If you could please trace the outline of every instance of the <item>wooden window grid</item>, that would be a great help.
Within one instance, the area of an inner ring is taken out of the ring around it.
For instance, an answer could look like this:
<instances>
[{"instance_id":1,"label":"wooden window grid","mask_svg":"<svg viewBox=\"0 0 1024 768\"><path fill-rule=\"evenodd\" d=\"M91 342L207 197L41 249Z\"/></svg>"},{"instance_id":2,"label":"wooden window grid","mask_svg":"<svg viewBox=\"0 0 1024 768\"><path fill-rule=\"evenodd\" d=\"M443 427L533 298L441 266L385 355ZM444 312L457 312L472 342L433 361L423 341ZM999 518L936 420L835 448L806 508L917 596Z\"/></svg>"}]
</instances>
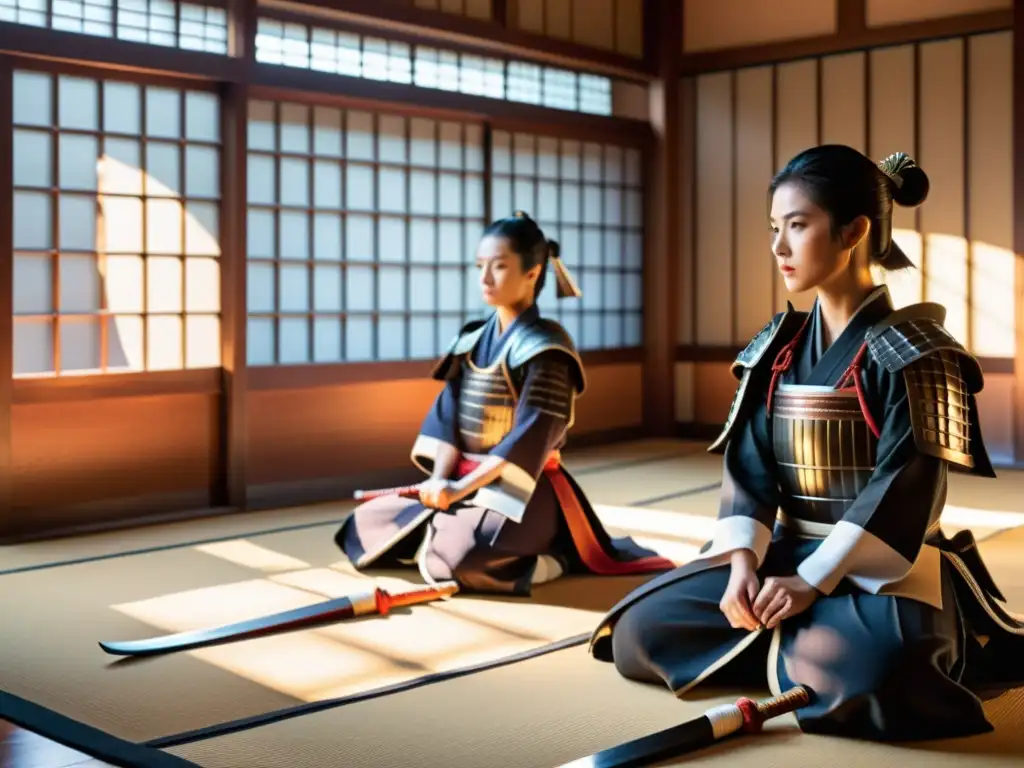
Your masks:
<instances>
[{"instance_id":1,"label":"wooden window grid","mask_svg":"<svg viewBox=\"0 0 1024 768\"><path fill-rule=\"evenodd\" d=\"M539 302L543 312L562 321L583 350L640 346L642 339L642 255L643 249L641 152L635 148L515 134L516 146L531 157L556 155L555 164L524 164L523 152L509 153L511 134L494 130L490 154L485 157L482 125L378 112L336 109L285 102L250 101L249 145L248 364L268 365L432 358L442 352L463 322L486 315L472 258L486 222L521 208L536 218L549 238L560 240L565 260L583 289L582 300L555 301L555 279L550 272ZM485 182L489 184L493 210L487 211Z\"/></svg>"},{"instance_id":2,"label":"wooden window grid","mask_svg":"<svg viewBox=\"0 0 1024 768\"><path fill-rule=\"evenodd\" d=\"M433 46L394 41L348 31L261 16L257 21L255 53L257 62L455 92L591 114L612 115L612 82L611 78L526 62L441 49Z\"/></svg>"},{"instance_id":3,"label":"wooden window grid","mask_svg":"<svg viewBox=\"0 0 1024 768\"><path fill-rule=\"evenodd\" d=\"M250 102L248 222L248 344L250 365L416 359L437 356L465 321L482 315L483 307L470 258L485 224L483 127L479 124L445 121L380 112L255 101ZM272 173L272 185L263 182Z\"/></svg>"},{"instance_id":4,"label":"wooden window grid","mask_svg":"<svg viewBox=\"0 0 1024 768\"><path fill-rule=\"evenodd\" d=\"M642 340L642 299L643 243L641 153L638 149L610 144L561 139L530 134L495 131L492 140L492 201L496 218L521 208L539 223L548 238L559 241L563 259L582 291L581 299L556 300L554 276L550 274L537 303L543 314L560 320L581 349L603 349L641 346Z\"/></svg>"},{"instance_id":5,"label":"wooden window grid","mask_svg":"<svg viewBox=\"0 0 1024 768\"><path fill-rule=\"evenodd\" d=\"M219 366L219 228L220 106L215 93L16 69L13 88L14 158L14 369L15 376ZM171 280L179 281L178 289L167 287Z\"/></svg>"},{"instance_id":6,"label":"wooden window grid","mask_svg":"<svg viewBox=\"0 0 1024 768\"><path fill-rule=\"evenodd\" d=\"M0 0L0 21L147 44L220 54L227 54L227 15L224 8L210 5L166 0Z\"/></svg>"},{"instance_id":7,"label":"wooden window grid","mask_svg":"<svg viewBox=\"0 0 1024 768\"><path fill-rule=\"evenodd\" d=\"M200 276L211 286L219 284L220 104L216 84L195 86L168 78L118 75L113 80L88 67L27 65L14 78L46 78L48 120L20 120L14 93L14 375L18 377L220 366L220 289L194 289ZM364 172L372 176L375 196L388 175L398 173L404 185L404 211L390 206L388 198L321 210L315 203L318 156L249 146L249 189L253 188L252 162L272 156L276 188L274 200L248 200L249 365L423 359L440 353L463 322L485 314L472 256L490 214L492 182L489 134L482 122L460 116L427 118L397 107L394 113L345 109L335 110L347 122L356 114L373 122L372 157L355 158L345 152L337 158L343 173ZM610 79L537 65L352 34L348 74L565 109L584 109L589 93L596 113L612 88ZM183 22L221 24L226 49L226 14L222 8L161 0L0 0L0 18L30 25L165 46L183 45L182 36L193 35L193 50L204 50L199 30ZM77 139L101 156L120 144L136 146L137 157L123 160L139 178L138 190L105 188L99 177L108 163L98 161L95 184L77 187L62 175ZM458 133L463 164L429 169L437 211L418 210L413 178L421 169L411 157L415 125L433 130L433 153L440 157ZM91 83L95 125L64 124L62 83ZM174 93L179 129L175 136L148 135L146 105L149 95ZM606 348L639 336L639 314L623 311L598 334L588 331L584 346ZM110 127L105 93L134 88L138 99L137 132ZM280 169L298 159L307 165L308 207L281 198ZM314 253L317 217L336 214L341 223L335 253L325 259ZM110 210L129 201L137 207L138 246L118 248L115 241L125 234ZM383 125L403 126L406 153L403 160L379 156ZM169 239L155 236L154 211L163 202L178 206L179 231ZM209 151L210 189L193 190L188 155ZM209 122L205 139L188 134L188 103L205 98ZM162 149L175 154L174 180L161 192L151 164ZM308 251L294 259L294 238L278 239L297 214L304 220ZM273 217L273 253L259 253L258 215ZM283 109L305 109L313 132L314 114L331 110L304 99L308 107L274 101L275 120ZM182 287L173 307L153 300L169 278ZM353 223L367 228L362 258L351 258ZM268 267L272 273L273 306L261 305L259 294ZM328 32L335 43L347 33L284 23L309 37ZM549 308L581 333L579 315L566 306ZM305 306L288 291L304 268ZM124 300L128 261L134 265L134 300ZM206 253L189 250L196 230L205 230ZM91 242L70 242L71 222L77 221ZM576 276L592 289L601 276L584 271ZM46 177L29 178L27 166L46 166ZM31 221L42 222L46 234L30 239ZM462 198L455 210L450 205L453 179ZM332 291L337 295L333 309L320 311ZM591 323L599 310L588 304L584 318ZM84 216L70 208L73 202L92 212ZM323 277L335 270L337 290ZM627 269L620 293L629 294ZM288 99L273 90L264 99ZM276 122L277 139L288 123ZM349 184L339 182L342 195L349 195ZM272 325L272 345L262 346ZM205 47L207 52L220 52L219 43ZM95 214L95 227L81 226ZM599 238L616 237L602 229Z\"/></svg>"}]
</instances>

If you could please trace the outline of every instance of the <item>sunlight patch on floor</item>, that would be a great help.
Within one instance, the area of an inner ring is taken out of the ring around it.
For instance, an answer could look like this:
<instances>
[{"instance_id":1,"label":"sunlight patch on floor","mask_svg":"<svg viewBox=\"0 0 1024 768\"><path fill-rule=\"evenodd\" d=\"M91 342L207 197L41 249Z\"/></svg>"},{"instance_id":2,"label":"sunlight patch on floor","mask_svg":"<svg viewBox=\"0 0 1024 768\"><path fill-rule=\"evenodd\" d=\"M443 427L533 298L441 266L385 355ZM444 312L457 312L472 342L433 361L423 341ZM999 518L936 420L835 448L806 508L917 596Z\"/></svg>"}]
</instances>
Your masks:
<instances>
[{"instance_id":1,"label":"sunlight patch on floor","mask_svg":"<svg viewBox=\"0 0 1024 768\"><path fill-rule=\"evenodd\" d=\"M980 509L968 507L948 505L944 508L941 518L941 522L945 528L959 530L969 528L980 538L986 529L992 532L1013 528L1024 525L1024 513L1009 511Z\"/></svg>"},{"instance_id":2,"label":"sunlight patch on floor","mask_svg":"<svg viewBox=\"0 0 1024 768\"><path fill-rule=\"evenodd\" d=\"M498 659L592 630L601 614L567 607L469 598L417 606L385 616L343 621L318 627L185 652L197 659L303 701L317 701L363 691L433 673ZM154 628L155 632L137 632L137 637L220 626L313 604L328 598L369 591L377 585L398 591L418 585L394 579L375 580L320 568L165 595L111 607Z\"/></svg>"},{"instance_id":3,"label":"sunlight patch on floor","mask_svg":"<svg viewBox=\"0 0 1024 768\"><path fill-rule=\"evenodd\" d=\"M522 652L592 630L602 613L558 605L541 605L532 601L467 595L401 610L386 617L341 621L319 627L187 652L198 659L306 702L346 695L429 674L456 669ZM157 630L153 632L140 631L136 637L219 626L310 605L329 599L369 592L378 587L397 593L422 586L418 572L410 568L407 578L359 574L345 559L320 567L244 539L195 546L197 551L264 573L265 577L157 596L112 608ZM625 535L679 564L689 561L714 534L715 520L712 516L652 508L595 505L595 511L613 535ZM992 511L949 505L942 519L948 535L967 526L979 537L1024 523L1024 513Z\"/></svg>"},{"instance_id":4,"label":"sunlight patch on floor","mask_svg":"<svg viewBox=\"0 0 1024 768\"><path fill-rule=\"evenodd\" d=\"M597 504L593 506L599 519L607 526L633 534L651 534L685 538L703 543L713 536L716 522L714 517L689 513L642 507L614 506Z\"/></svg>"},{"instance_id":5,"label":"sunlight patch on floor","mask_svg":"<svg viewBox=\"0 0 1024 768\"><path fill-rule=\"evenodd\" d=\"M288 571L311 567L308 563L293 557L288 556L244 539L235 540L196 545L195 550L242 566L265 572L277 572Z\"/></svg>"}]
</instances>

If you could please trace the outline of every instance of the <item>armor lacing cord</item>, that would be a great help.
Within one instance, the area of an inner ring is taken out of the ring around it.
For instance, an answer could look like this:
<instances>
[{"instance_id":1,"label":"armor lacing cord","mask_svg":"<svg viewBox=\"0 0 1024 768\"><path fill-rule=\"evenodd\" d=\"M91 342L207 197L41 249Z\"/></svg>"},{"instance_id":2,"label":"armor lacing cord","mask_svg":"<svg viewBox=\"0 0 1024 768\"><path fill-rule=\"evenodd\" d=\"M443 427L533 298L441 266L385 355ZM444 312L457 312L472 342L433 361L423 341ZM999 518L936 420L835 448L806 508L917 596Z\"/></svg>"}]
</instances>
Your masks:
<instances>
[{"instance_id":1,"label":"armor lacing cord","mask_svg":"<svg viewBox=\"0 0 1024 768\"><path fill-rule=\"evenodd\" d=\"M863 363L868 347L866 341L861 347L851 363L837 382L835 389L848 389L852 386L855 389L862 414L876 439L880 439L880 431L868 407L867 400L863 388L861 377ZM852 377L852 384L848 383Z\"/></svg>"},{"instance_id":2,"label":"armor lacing cord","mask_svg":"<svg viewBox=\"0 0 1024 768\"><path fill-rule=\"evenodd\" d=\"M811 316L809 312L807 317L797 333L777 354L772 366L772 377L768 388L766 411L770 416L773 397L778 381L792 366L794 351L801 339L810 320Z\"/></svg>"}]
</instances>

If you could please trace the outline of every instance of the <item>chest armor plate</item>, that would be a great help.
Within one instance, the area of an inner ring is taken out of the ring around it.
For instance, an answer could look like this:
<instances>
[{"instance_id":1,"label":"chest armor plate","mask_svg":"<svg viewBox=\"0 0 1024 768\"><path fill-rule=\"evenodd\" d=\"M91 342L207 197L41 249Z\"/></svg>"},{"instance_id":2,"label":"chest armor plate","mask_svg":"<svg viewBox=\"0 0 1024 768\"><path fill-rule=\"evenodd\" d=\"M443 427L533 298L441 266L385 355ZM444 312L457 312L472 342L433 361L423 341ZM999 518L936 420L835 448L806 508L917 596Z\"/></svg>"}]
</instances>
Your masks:
<instances>
[{"instance_id":1,"label":"chest armor plate","mask_svg":"<svg viewBox=\"0 0 1024 768\"><path fill-rule=\"evenodd\" d=\"M840 519L868 482L876 465L877 441L864 417L855 391L813 386L782 384L774 393L772 407L772 438L774 455L779 469L779 484L782 495L782 509L792 517L816 522L835 523Z\"/></svg>"},{"instance_id":2,"label":"chest armor plate","mask_svg":"<svg viewBox=\"0 0 1024 768\"><path fill-rule=\"evenodd\" d=\"M465 451L469 453L486 453L496 446L512 429L515 412L516 396L500 362L483 369L475 366L467 359L462 369L462 377L458 402L458 427Z\"/></svg>"}]
</instances>

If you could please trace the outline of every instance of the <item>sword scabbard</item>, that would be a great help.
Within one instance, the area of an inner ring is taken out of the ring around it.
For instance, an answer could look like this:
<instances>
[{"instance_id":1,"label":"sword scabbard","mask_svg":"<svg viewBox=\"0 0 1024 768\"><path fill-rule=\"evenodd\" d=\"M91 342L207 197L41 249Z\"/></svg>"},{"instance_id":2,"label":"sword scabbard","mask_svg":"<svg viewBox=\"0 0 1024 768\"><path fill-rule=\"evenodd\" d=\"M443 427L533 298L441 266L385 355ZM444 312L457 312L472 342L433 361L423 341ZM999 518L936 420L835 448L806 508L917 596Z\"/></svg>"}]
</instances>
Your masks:
<instances>
[{"instance_id":1,"label":"sword scabbard","mask_svg":"<svg viewBox=\"0 0 1024 768\"><path fill-rule=\"evenodd\" d=\"M633 768L663 761L668 758L705 748L720 740L741 732L758 732L766 720L797 710L810 703L811 691L801 686L797 686L779 696L759 701L741 697L735 704L724 704L710 708L700 717L646 736L635 739L563 765L558 768Z\"/></svg>"}]
</instances>

